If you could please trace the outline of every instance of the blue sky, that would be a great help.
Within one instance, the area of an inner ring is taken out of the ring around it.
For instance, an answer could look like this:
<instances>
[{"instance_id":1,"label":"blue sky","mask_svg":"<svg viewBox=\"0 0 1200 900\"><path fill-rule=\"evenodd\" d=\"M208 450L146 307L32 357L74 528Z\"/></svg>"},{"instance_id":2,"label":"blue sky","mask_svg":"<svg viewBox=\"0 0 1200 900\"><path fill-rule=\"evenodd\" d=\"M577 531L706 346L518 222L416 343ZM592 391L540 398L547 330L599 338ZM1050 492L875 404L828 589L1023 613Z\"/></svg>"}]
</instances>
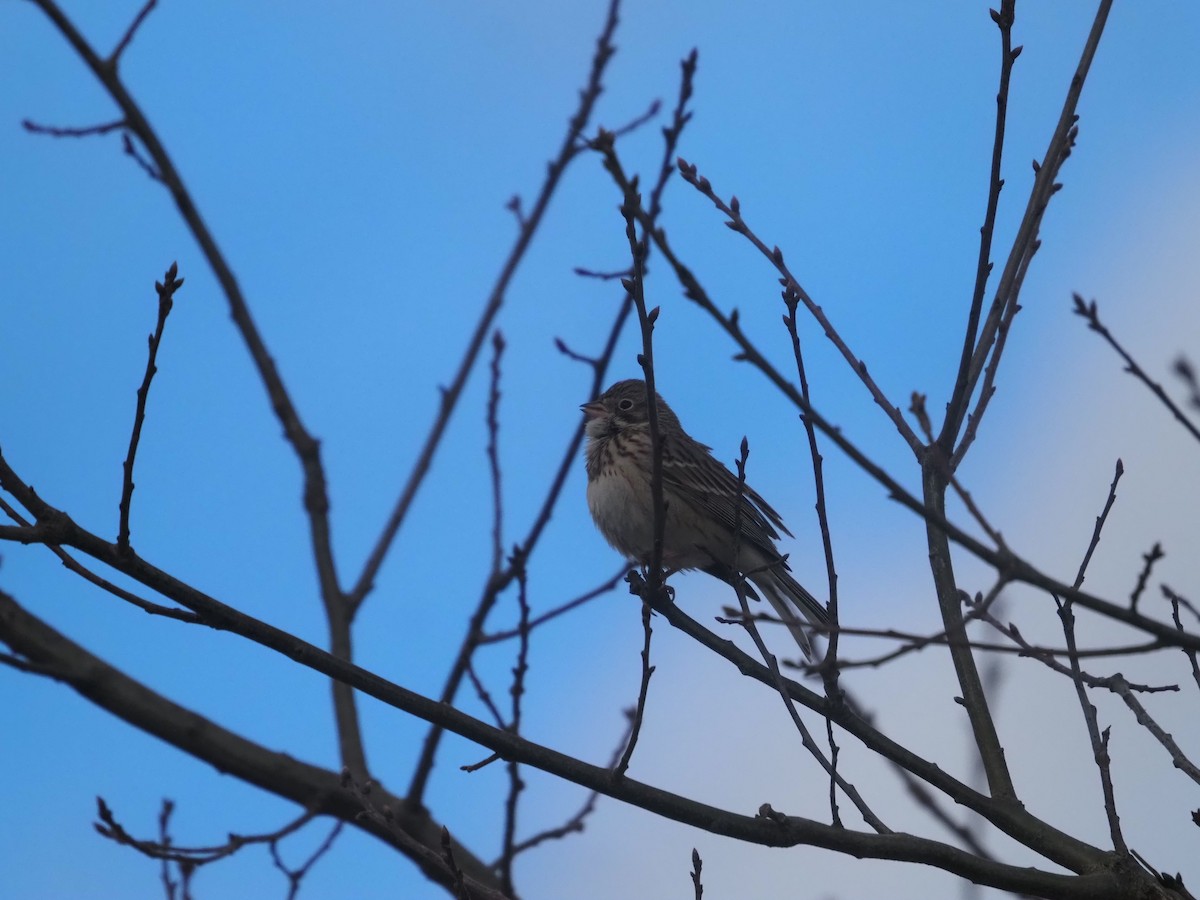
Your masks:
<instances>
[{"instance_id":1,"label":"blue sky","mask_svg":"<svg viewBox=\"0 0 1200 900\"><path fill-rule=\"evenodd\" d=\"M530 202L576 102L604 12L602 4L323 5L164 2L122 59L121 72L167 146L236 274L306 424L323 442L342 579L352 581L391 507L516 231L504 204L515 192ZM138 462L132 534L141 554L221 599L317 643L325 636L300 503L300 478L213 278L164 191L122 154L117 136L61 141L25 134L20 120L77 126L114 119L113 107L31 3L0 5L0 311L0 446L19 473L86 527L115 536L121 464L155 307L153 284L173 260L186 280L167 328ZM900 407L919 389L939 411L953 377L983 211L1000 45L984 3L826 4L656 3L626 8L595 124L621 126L658 98L673 105L680 57L700 49L693 118L680 150L774 244ZM1182 441L1069 310L1072 289L1091 297L1161 379L1178 352L1198 354L1195 304L1200 8L1118 2L1080 106L1081 136L1046 220L994 408L963 475L1017 545L1060 574L1073 573L1118 454L1129 469L1113 556L1096 559L1096 593L1122 597L1149 542L1194 534L1191 467ZM150 834L161 796L178 802L176 840L195 844L276 827L294 812L103 715L65 688L0 669L0 760L7 771L0 841L24 865L5 868L16 897L155 896L153 866L92 833L93 796L104 795L130 830ZM506 337L502 437L507 543L522 537L584 402L590 373L555 352L553 337L595 353L621 296L616 284L578 279L572 269L625 266L618 197L595 157L573 164L497 320ZM78 585L46 552L1 547L0 587L89 649L225 726L319 764L336 765L327 690L320 678L239 639L153 619ZM489 527L482 368L471 381L439 456L357 627L359 662L412 689L436 693L487 571ZM820 817L822 800L775 706L662 625L647 730L631 773L746 812L762 802ZM688 849L701 844L714 897L804 875L817 897L888 881L899 898L953 890L950 878L882 864L735 847L606 802L586 835L531 855L517 871L528 897L688 896ZM792 414L652 259L648 297L663 308L656 336L659 386L691 432L729 461L744 433L752 441L751 478L797 533L791 559L806 585L826 596L802 432ZM596 761L606 759L638 686L639 611L617 593L544 630L532 647L529 736ZM920 525L831 449L826 456L845 622L870 627L935 628ZM996 259L1002 260L1091 20L1089 4L1021 4ZM699 195L674 181L662 223L718 304L733 307L781 367L790 358L774 274ZM950 769L968 769L940 658L861 677L862 690L890 722ZM587 519L579 464L533 565L531 601L544 609L601 581L619 564ZM918 476L899 439L810 322L804 333L817 406L910 486ZM310 877L303 897L442 896L405 861L368 838L348 834ZM481 750L451 739L431 789L430 805L465 842L491 854L503 787L500 773L458 774ZM1079 795L1094 796L1094 782L1048 752L1028 732L1078 715L1062 682L1034 679L1025 702L1002 703L1019 772L1043 790L1079 777ZM362 709L373 767L397 791L409 775L422 726L366 700ZM249 852L199 875L198 896L283 896L266 856ZM557 823L582 795L531 772L525 833ZM95 46L112 47L138 4L66 5ZM657 122L620 142L626 165L650 175L661 153ZM701 619L729 599L699 575L678 584ZM633 334L620 345L613 378L637 374ZM506 649L483 662L501 695L511 658ZM1179 785L1125 784L1131 805ZM1139 846L1172 846L1131 812ZM1183 586L1198 573L1170 556L1162 576ZM1102 841L1103 818L1085 809L1080 829ZM937 697L945 731L913 697ZM1135 729L1113 709L1117 741Z\"/></svg>"}]
</instances>

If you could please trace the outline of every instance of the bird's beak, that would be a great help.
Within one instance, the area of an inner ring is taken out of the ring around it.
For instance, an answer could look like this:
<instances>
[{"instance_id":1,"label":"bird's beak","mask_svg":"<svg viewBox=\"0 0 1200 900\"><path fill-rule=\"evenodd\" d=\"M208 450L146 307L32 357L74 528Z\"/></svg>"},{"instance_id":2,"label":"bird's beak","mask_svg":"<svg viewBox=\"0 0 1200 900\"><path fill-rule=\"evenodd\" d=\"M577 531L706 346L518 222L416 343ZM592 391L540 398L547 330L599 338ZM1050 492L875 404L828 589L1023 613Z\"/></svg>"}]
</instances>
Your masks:
<instances>
[{"instance_id":1,"label":"bird's beak","mask_svg":"<svg viewBox=\"0 0 1200 900\"><path fill-rule=\"evenodd\" d=\"M603 403L598 399L579 406L585 415L585 420L589 421L605 414L605 409Z\"/></svg>"}]
</instances>

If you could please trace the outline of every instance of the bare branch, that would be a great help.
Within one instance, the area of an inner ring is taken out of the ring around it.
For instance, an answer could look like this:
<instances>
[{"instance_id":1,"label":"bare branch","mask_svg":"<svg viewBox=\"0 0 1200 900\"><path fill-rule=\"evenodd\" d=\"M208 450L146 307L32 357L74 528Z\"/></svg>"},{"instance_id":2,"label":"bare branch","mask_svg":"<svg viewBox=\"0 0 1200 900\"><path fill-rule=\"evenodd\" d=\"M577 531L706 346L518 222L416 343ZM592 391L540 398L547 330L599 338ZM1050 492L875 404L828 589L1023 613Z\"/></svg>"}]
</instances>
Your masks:
<instances>
[{"instance_id":1,"label":"bare branch","mask_svg":"<svg viewBox=\"0 0 1200 900\"><path fill-rule=\"evenodd\" d=\"M166 834L167 826L174 804L169 800L164 800L160 820L160 836L158 841L133 838L117 820L104 799L97 796L97 815L100 821L93 826L100 835L121 845L127 846L150 858L172 861L198 867L230 857L246 847L261 844L273 844L294 833L314 819L316 814L308 809L295 819L273 832L256 835L241 835L230 833L226 842L218 845L184 847L174 844Z\"/></svg>"},{"instance_id":2,"label":"bare branch","mask_svg":"<svg viewBox=\"0 0 1200 900\"><path fill-rule=\"evenodd\" d=\"M600 795L599 791L592 791L578 811L560 826L543 830L515 845L511 854L515 856L548 841L561 839L584 830L586 819L594 812ZM612 754L607 766L608 770L615 769L632 735L634 724L633 716L630 711L626 711L627 727Z\"/></svg>"},{"instance_id":3,"label":"bare branch","mask_svg":"<svg viewBox=\"0 0 1200 900\"><path fill-rule=\"evenodd\" d=\"M652 608L644 598L641 607L641 613L644 639L641 654L641 675L637 700L630 718L630 728L623 752L613 771L614 777L618 779L624 778L630 764L638 739L644 718L645 707L651 678L656 668L650 664L650 655L652 631L651 622ZM649 590L645 583L636 572L629 572L631 593L640 597Z\"/></svg>"},{"instance_id":4,"label":"bare branch","mask_svg":"<svg viewBox=\"0 0 1200 900\"><path fill-rule=\"evenodd\" d=\"M1124 470L1122 461L1118 458L1115 465L1114 476L1109 489L1108 497L1101 513L1097 516L1093 533L1090 541L1081 563L1073 586L1077 589L1083 584L1087 567L1100 540L1101 532L1116 498L1116 489Z\"/></svg>"},{"instance_id":5,"label":"bare branch","mask_svg":"<svg viewBox=\"0 0 1200 900\"><path fill-rule=\"evenodd\" d=\"M346 660L351 659L350 626L353 610L339 584L332 546L327 485L318 441L308 432L257 327L238 282L159 137L117 74L116 56L102 60L53 0L33 0L75 50L123 113L127 129L125 147L172 195L183 219L202 250L225 295L233 321L246 346L286 438L302 469L304 506L308 520L312 550L324 608L329 625L331 652ZM344 684L333 684L333 704L342 763L363 778L368 768L353 693ZM147 3L126 34L129 40L154 4ZM148 153L148 162L139 157L127 133L133 134ZM122 50L128 39L117 47Z\"/></svg>"},{"instance_id":6,"label":"bare branch","mask_svg":"<svg viewBox=\"0 0 1200 900\"><path fill-rule=\"evenodd\" d=\"M1180 607L1186 605L1195 615L1196 611L1187 600L1163 584L1161 590L1172 606L1172 618L1178 630L1182 633L1184 629L1180 616ZM1194 650L1185 649L1184 652L1188 659L1196 685L1200 689L1200 663L1198 663L1197 654Z\"/></svg>"},{"instance_id":7,"label":"bare branch","mask_svg":"<svg viewBox=\"0 0 1200 900\"><path fill-rule=\"evenodd\" d=\"M840 695L838 658L839 636L838 621L838 582L825 494L823 459L818 445L815 427L807 415L800 414L805 429L813 475L816 511L826 565L829 598L828 609L831 624L826 650L821 662L821 672L827 696L834 699ZM795 291L785 286L782 295L787 312L783 320L791 339L801 396L805 402L811 404L811 397L798 328L797 313L799 298ZM836 766L836 746L831 731L828 736L832 760Z\"/></svg>"},{"instance_id":8,"label":"bare branch","mask_svg":"<svg viewBox=\"0 0 1200 900\"><path fill-rule=\"evenodd\" d=\"M1189 396L1188 401L1192 408L1200 411L1200 380L1198 380L1195 368L1188 358L1181 355L1173 365L1173 371L1184 383L1188 390Z\"/></svg>"},{"instance_id":9,"label":"bare branch","mask_svg":"<svg viewBox=\"0 0 1200 900\"><path fill-rule=\"evenodd\" d=\"M598 39L591 72L557 159L551 165L537 201L499 277L450 391L461 390L482 339L480 328L489 323L502 304L503 294L541 219L563 171L577 153L576 138L586 126L602 88L601 75L615 50L611 42L617 22L618 0L611 0L606 22ZM371 588L375 576L433 457L453 406L446 405L451 393L443 394L443 406L403 492L351 595L353 603L361 603ZM483 626L500 592L508 586L516 574L511 567L488 578L441 693L443 703L453 702L471 656L483 637ZM582 442L584 424L581 420L567 447L538 514L519 550L523 558L529 557L551 515ZM434 726L426 735L410 784L408 796L412 803L421 803L442 737L442 728ZM593 393L598 391L632 305L627 301L617 312L605 348L593 366Z\"/></svg>"},{"instance_id":10,"label":"bare branch","mask_svg":"<svg viewBox=\"0 0 1200 900\"><path fill-rule=\"evenodd\" d=\"M618 139L639 129L657 116L661 109L661 101L655 98L643 113L623 125L612 130L613 139ZM579 148L581 150L586 149L588 142L584 141Z\"/></svg>"},{"instance_id":11,"label":"bare branch","mask_svg":"<svg viewBox=\"0 0 1200 900\"><path fill-rule=\"evenodd\" d=\"M1074 618L1071 600L1057 602L1059 614L1070 655L1070 668L1077 695L1084 717L1100 778L1104 801L1104 808L1109 824L1113 849L1120 854L1127 854L1128 850L1121 831L1111 776L1111 759L1108 753L1109 727L1101 730L1098 725L1096 708L1088 699L1078 657L1074 652L1075 642Z\"/></svg>"},{"instance_id":12,"label":"bare branch","mask_svg":"<svg viewBox=\"0 0 1200 900\"><path fill-rule=\"evenodd\" d=\"M623 563L620 570L600 585L587 592L540 615L530 618L526 632L530 632L534 629L599 597L613 590L629 571ZM478 641L479 645L504 641L521 635L522 629L518 627L481 636Z\"/></svg>"},{"instance_id":13,"label":"bare branch","mask_svg":"<svg viewBox=\"0 0 1200 900\"><path fill-rule=\"evenodd\" d=\"M268 846L274 865L282 872L289 882L288 900L294 900L298 894L304 878L320 858L330 851L345 825L344 821L336 821L332 827L326 837L298 868L291 868L284 863L279 852L278 841L271 841Z\"/></svg>"},{"instance_id":14,"label":"bare branch","mask_svg":"<svg viewBox=\"0 0 1200 900\"><path fill-rule=\"evenodd\" d=\"M966 327L956 383L952 391L943 428L943 438L954 431L970 398L966 385L978 330L986 286L993 267L991 254L997 210L1004 181L1001 175L1009 92L1013 65L1021 51L1020 47L1012 48L1012 29L1015 18L1015 0L1002 0L1000 10L991 13L1000 33L1001 49L999 84L996 96L996 115L987 200L983 224L980 230L980 246L977 260L975 283ZM947 445L942 449L948 456L952 448ZM969 436L973 439L975 427L969 429ZM986 389L983 394L984 400L988 395Z\"/></svg>"},{"instance_id":15,"label":"bare branch","mask_svg":"<svg viewBox=\"0 0 1200 900\"><path fill-rule=\"evenodd\" d=\"M831 749L830 758L824 755L798 711L781 673L776 657L768 649L749 610L746 589L746 577L751 573L739 573L732 583L743 615L743 623L766 668L804 747L822 767L830 779L830 798L831 822L834 827L843 827L836 801L835 788L840 788L857 809L867 824L881 834L893 833L866 803L856 788L839 773L836 766L837 745L833 742L831 731L827 731ZM746 485L745 469L749 453L748 441L743 437L740 448L740 454L736 461L739 497L735 507L733 531L736 540L741 537L740 516L743 506L741 501ZM842 698L840 692L831 702L841 704ZM735 544L734 559L740 551Z\"/></svg>"},{"instance_id":16,"label":"bare branch","mask_svg":"<svg viewBox=\"0 0 1200 900\"><path fill-rule=\"evenodd\" d=\"M64 567L73 572L92 584L120 599L135 606L149 614L162 616L191 624L200 624L203 620L192 611L165 606L151 602L128 591L103 578L85 567L59 546L52 543L45 543L46 548L60 559ZM36 527L29 524L4 498L0 496L0 509L32 535L36 531ZM16 536L6 536L0 525L0 538L11 540L22 540Z\"/></svg>"},{"instance_id":17,"label":"bare branch","mask_svg":"<svg viewBox=\"0 0 1200 900\"><path fill-rule=\"evenodd\" d=\"M528 669L529 631L529 607L527 595L527 575L523 558L516 556L512 563L517 569L517 599L519 611L518 624L519 638L510 692L511 698L511 714L509 730L516 734L521 732L522 700L525 690L525 679ZM502 889L507 893L515 895L512 867L515 855L517 815L519 797L525 786L518 763L510 760L507 765L509 787L505 804L501 863L499 867Z\"/></svg>"},{"instance_id":18,"label":"bare branch","mask_svg":"<svg viewBox=\"0 0 1200 900\"><path fill-rule=\"evenodd\" d=\"M128 549L130 541L129 519L134 483L133 479L134 463L145 417L146 405L151 382L157 371L156 358L163 337L166 321L173 306L174 294L184 284L184 279L177 279L177 265L173 262L166 272L163 282L155 282L158 299L158 309L155 331L148 337L149 349L146 369L141 386L137 389L137 402L127 455L123 465L123 485L119 508L119 525L118 546Z\"/></svg>"},{"instance_id":19,"label":"bare branch","mask_svg":"<svg viewBox=\"0 0 1200 900\"><path fill-rule=\"evenodd\" d=\"M1125 371L1141 381L1170 413L1181 426L1196 439L1200 442L1200 429L1167 394L1161 384L1151 379L1131 355L1116 339L1100 319L1098 313L1098 306L1096 301L1085 302L1082 296L1075 292L1073 296L1074 307L1073 312L1086 320L1089 329L1097 333L1115 350L1125 363ZM1175 370L1179 372L1178 362Z\"/></svg>"},{"instance_id":20,"label":"bare branch","mask_svg":"<svg viewBox=\"0 0 1200 900\"><path fill-rule=\"evenodd\" d=\"M106 62L115 72L121 57L148 16L157 4L158 0L147 0L125 32Z\"/></svg>"},{"instance_id":21,"label":"bare branch","mask_svg":"<svg viewBox=\"0 0 1200 900\"><path fill-rule=\"evenodd\" d=\"M868 372L866 364L855 355L824 313L803 288L785 264L782 251L777 247L769 247L750 227L742 216L737 198L733 198L727 203L716 194L708 179L699 175L696 166L680 158L678 162L679 171L684 179L712 202L728 219L726 225L749 240L772 264L780 274L780 283L800 301L819 324L826 335L867 389L873 400L885 413L914 453L920 453L920 442L895 405L891 403ZM736 317L732 323L736 329ZM689 294L689 299L697 299Z\"/></svg>"},{"instance_id":22,"label":"bare branch","mask_svg":"<svg viewBox=\"0 0 1200 900\"><path fill-rule=\"evenodd\" d=\"M610 0L606 21L598 38L590 72L558 153L547 169L547 174L532 208L522 219L517 239L494 284L453 378L448 386L442 389L439 411L395 505L349 596L351 606L356 609L371 591L376 576L426 475L485 338L504 301L508 286L531 243L565 170L582 149L578 139L587 126L596 103L603 89L602 78L608 62L615 51L612 41L618 20L619 0Z\"/></svg>"},{"instance_id":23,"label":"bare branch","mask_svg":"<svg viewBox=\"0 0 1200 900\"><path fill-rule=\"evenodd\" d=\"M1111 8L1111 0L1101 0L1089 34L1066 95L1056 128L1041 163L1034 162L1035 176L1025 211L996 289L992 303L974 346L972 358L965 379L960 377L956 387L954 417L948 415L938 443L944 448L952 446L960 428L968 397L973 393L990 357L1001 352L1004 347L996 342L1000 332L1016 313L1021 285L1031 259L1040 245L1038 236L1041 223L1050 199L1061 187L1056 180L1063 164L1070 154L1078 131L1076 109ZM962 457L961 446L949 459L955 467ZM977 408L975 427L983 412ZM990 392L985 391L981 395L982 403Z\"/></svg>"},{"instance_id":24,"label":"bare branch","mask_svg":"<svg viewBox=\"0 0 1200 900\"><path fill-rule=\"evenodd\" d=\"M493 513L492 532L492 554L491 573L499 573L503 560L503 503L502 480L498 448L500 387L501 371L500 365L505 346L505 341L502 333L498 328L492 335L493 354L490 366L490 382L486 418L487 435L486 454L488 460L492 494Z\"/></svg>"},{"instance_id":25,"label":"bare branch","mask_svg":"<svg viewBox=\"0 0 1200 900\"><path fill-rule=\"evenodd\" d=\"M44 135L57 138L73 138L99 136L127 127L126 119L121 119L96 125L79 127L59 127L40 124L26 118L22 123L23 128L30 133Z\"/></svg>"},{"instance_id":26,"label":"bare branch","mask_svg":"<svg viewBox=\"0 0 1200 900\"><path fill-rule=\"evenodd\" d=\"M291 635L237 612L191 590L186 596L222 627L237 632L393 706L450 729L503 755L676 820L704 826L708 831L781 846L804 842L879 858L904 858L938 848L939 866L989 884L1003 875L1007 888L1050 879L1046 884L1083 886L1089 878L1075 879L1018 867L993 867L923 839L889 835L868 843L858 833L791 817L786 824L733 814L625 778L615 781L607 770L588 765L474 719L445 704L408 691ZM992 802L884 737L848 710L831 706L826 699L793 682L784 680L789 695L836 722L873 749L898 762L1009 833L1022 833L1047 857L1076 871L1098 871L1102 861L1097 851L1029 815L1022 807ZM0 638L31 661L60 663L70 667L61 677L86 696L108 708L123 701L120 674L110 670L102 679L95 676L102 663L78 647L59 651L65 640L25 613L6 595L0 592ZM196 755L196 740L215 738L219 731L211 722L199 727L188 712L181 723L167 714L158 700L136 714L133 709L121 715L157 734L178 734L179 745ZM684 615L673 604L659 605L656 611L764 684L775 684L775 678L765 668ZM266 778L277 793L286 793L286 777L301 765L292 760L272 761L265 770L246 770L242 759L221 754L216 765L254 783ZM320 811L340 816L332 807L335 797L320 800ZM148 578L158 571L137 560L138 574ZM249 743L232 736L224 736L244 750ZM149 692L137 685L138 698L146 698ZM178 723L179 731L163 732L168 725ZM355 801L351 817L362 808Z\"/></svg>"},{"instance_id":27,"label":"bare branch","mask_svg":"<svg viewBox=\"0 0 1200 900\"><path fill-rule=\"evenodd\" d=\"M1154 565L1166 555L1160 543L1156 542L1148 552L1143 555L1143 566L1139 573L1137 581L1130 597L1130 611L1137 611L1139 600L1145 588Z\"/></svg>"}]
</instances>

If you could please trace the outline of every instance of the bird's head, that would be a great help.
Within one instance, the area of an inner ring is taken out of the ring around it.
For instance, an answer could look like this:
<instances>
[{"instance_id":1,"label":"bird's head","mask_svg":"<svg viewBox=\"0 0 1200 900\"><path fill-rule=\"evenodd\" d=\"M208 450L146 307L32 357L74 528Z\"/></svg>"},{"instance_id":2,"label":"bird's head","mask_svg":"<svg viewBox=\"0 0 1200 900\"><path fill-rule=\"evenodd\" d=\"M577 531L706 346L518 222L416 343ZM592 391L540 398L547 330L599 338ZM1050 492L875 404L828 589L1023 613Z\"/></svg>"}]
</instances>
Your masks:
<instances>
[{"instance_id":1,"label":"bird's head","mask_svg":"<svg viewBox=\"0 0 1200 900\"><path fill-rule=\"evenodd\" d=\"M587 435L592 438L609 437L626 429L643 429L648 427L649 415L645 382L638 379L629 379L615 383L596 399L579 407L585 414ZM678 427L678 419L662 398L656 394L656 405L660 432L672 426Z\"/></svg>"}]
</instances>

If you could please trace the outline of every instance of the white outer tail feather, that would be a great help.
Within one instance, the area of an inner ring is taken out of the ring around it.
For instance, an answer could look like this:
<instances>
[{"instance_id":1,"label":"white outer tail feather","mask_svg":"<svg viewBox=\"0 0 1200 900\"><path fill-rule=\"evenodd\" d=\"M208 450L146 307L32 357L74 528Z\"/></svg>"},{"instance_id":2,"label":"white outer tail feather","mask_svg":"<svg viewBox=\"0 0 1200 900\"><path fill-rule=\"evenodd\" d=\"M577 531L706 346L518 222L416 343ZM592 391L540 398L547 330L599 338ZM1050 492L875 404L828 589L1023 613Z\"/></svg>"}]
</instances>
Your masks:
<instances>
[{"instance_id":1,"label":"white outer tail feather","mask_svg":"<svg viewBox=\"0 0 1200 900\"><path fill-rule=\"evenodd\" d=\"M749 580L758 588L772 606L782 622L786 625L807 659L811 662L819 662L821 657L805 624L805 620L818 625L828 621L828 615L823 607L797 582L789 574L774 568L749 576Z\"/></svg>"}]
</instances>

